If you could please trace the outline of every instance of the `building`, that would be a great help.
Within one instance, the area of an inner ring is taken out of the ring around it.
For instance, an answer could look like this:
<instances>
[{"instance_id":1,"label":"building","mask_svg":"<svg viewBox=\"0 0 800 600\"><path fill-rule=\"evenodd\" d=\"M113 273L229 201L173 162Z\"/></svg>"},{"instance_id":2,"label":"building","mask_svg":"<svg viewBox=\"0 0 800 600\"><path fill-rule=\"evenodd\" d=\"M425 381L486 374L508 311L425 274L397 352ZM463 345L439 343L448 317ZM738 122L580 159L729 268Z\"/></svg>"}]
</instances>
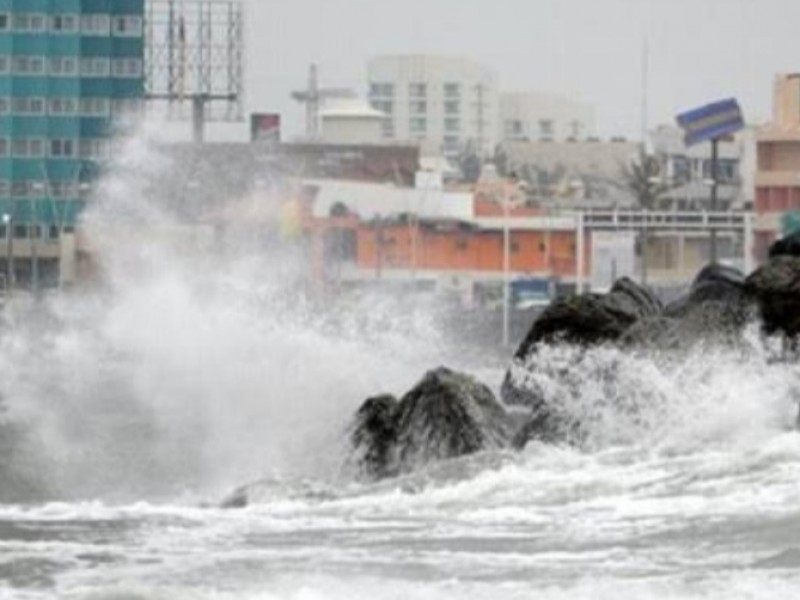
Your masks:
<instances>
[{"instance_id":1,"label":"building","mask_svg":"<svg viewBox=\"0 0 800 600\"><path fill-rule=\"evenodd\" d=\"M383 139L383 126L387 117L382 112L375 109L358 99L348 99L328 102L326 106L320 111L321 133L321 141L325 144L358 145L382 143Z\"/></svg>"},{"instance_id":2,"label":"building","mask_svg":"<svg viewBox=\"0 0 800 600\"><path fill-rule=\"evenodd\" d=\"M12 224L12 231L3 230L3 235L13 237L14 277L16 285L37 287L40 282L53 283L59 279L59 264L62 235L70 235L83 204L87 185L98 173L98 163L106 153L114 115L139 108L143 97L143 0L0 0L0 211Z\"/></svg>"},{"instance_id":3,"label":"building","mask_svg":"<svg viewBox=\"0 0 800 600\"><path fill-rule=\"evenodd\" d=\"M384 129L385 139L419 142L424 147L453 158L469 147L479 154L487 155L491 153L497 140L496 136L498 108L495 72L466 58L439 56L409 55L374 57L368 64L368 92L371 105L388 116Z\"/></svg>"},{"instance_id":4,"label":"building","mask_svg":"<svg viewBox=\"0 0 800 600\"><path fill-rule=\"evenodd\" d=\"M540 93L501 93L499 99L500 130L497 134L502 141L529 142L575 141L593 138L595 134L595 124L594 111L590 106L556 94Z\"/></svg>"},{"instance_id":5,"label":"building","mask_svg":"<svg viewBox=\"0 0 800 600\"><path fill-rule=\"evenodd\" d=\"M684 142L684 131L676 127L662 126L650 133L652 152L661 165L661 177L670 189L664 194L662 208L674 208L678 210L711 210L711 144L707 143L687 147ZM755 156L755 140L753 128L748 128L728 139L721 139L718 144L717 170L718 194L716 209L721 211L751 207L753 200L753 187L752 176L749 170Z\"/></svg>"},{"instance_id":6,"label":"building","mask_svg":"<svg viewBox=\"0 0 800 600\"><path fill-rule=\"evenodd\" d=\"M756 223L755 254L760 261L766 258L768 247L774 240L788 230L795 230L794 223L800 221L797 217L800 213L800 73L778 75L775 80L773 121L759 130L757 134L757 167L755 181L755 201Z\"/></svg>"},{"instance_id":7,"label":"building","mask_svg":"<svg viewBox=\"0 0 800 600\"><path fill-rule=\"evenodd\" d=\"M529 142L517 141L502 142L494 158L503 172L513 172L526 183L532 197L539 205L557 209L574 209L628 207L634 205L634 199L621 183L623 167L636 157L639 151L639 144L625 141L557 141L549 142L533 141Z\"/></svg>"}]
</instances>

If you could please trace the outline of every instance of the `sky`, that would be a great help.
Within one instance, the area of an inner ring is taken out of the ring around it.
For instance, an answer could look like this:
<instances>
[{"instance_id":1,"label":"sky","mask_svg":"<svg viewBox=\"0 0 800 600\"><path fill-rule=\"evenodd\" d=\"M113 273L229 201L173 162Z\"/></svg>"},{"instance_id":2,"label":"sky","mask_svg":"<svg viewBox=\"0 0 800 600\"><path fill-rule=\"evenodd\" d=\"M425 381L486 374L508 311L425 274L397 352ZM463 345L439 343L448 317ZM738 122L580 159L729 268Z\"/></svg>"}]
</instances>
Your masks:
<instances>
[{"instance_id":1,"label":"sky","mask_svg":"<svg viewBox=\"0 0 800 600\"><path fill-rule=\"evenodd\" d=\"M638 139L642 130L642 96L646 88L648 127L674 122L676 113L722 98L738 97L747 121L760 123L770 119L774 74L800 71L800 0L243 0L246 8L246 111L282 112L286 137L302 133L304 110L289 97L292 90L305 88L309 63L318 63L322 86L349 86L365 92L366 61L379 54L441 54L467 56L496 70L501 90L552 92L587 103L595 108L597 132L602 138L617 135ZM645 87L642 66L646 55L648 68ZM244 138L246 127L238 129Z\"/></svg>"}]
</instances>

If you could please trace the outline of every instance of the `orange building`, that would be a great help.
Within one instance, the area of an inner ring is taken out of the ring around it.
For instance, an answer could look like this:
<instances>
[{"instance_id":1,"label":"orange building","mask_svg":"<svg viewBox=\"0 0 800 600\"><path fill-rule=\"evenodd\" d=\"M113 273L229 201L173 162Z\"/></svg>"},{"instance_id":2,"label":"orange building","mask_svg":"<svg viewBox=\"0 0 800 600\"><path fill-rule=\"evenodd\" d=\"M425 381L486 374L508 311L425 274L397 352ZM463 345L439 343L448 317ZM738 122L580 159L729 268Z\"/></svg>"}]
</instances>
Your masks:
<instances>
[{"instance_id":1,"label":"orange building","mask_svg":"<svg viewBox=\"0 0 800 600\"><path fill-rule=\"evenodd\" d=\"M309 224L313 247L314 271L318 282L330 285L349 283L369 284L378 281L392 281L458 292L468 303L474 300L480 289L494 288L498 294L506 274L504 255L504 218L480 206L480 200L476 199L476 212L483 215L469 220L419 218L413 215L400 215L387 218L363 220L354 215L347 215L313 219ZM574 217L550 217L536 214L528 209L518 209L509 216L508 279L539 279L569 286L577 284L577 268L582 264L584 275L589 272L590 236L586 234L582 246L578 241ZM582 262L577 259L581 246L584 257Z\"/></svg>"}]
</instances>

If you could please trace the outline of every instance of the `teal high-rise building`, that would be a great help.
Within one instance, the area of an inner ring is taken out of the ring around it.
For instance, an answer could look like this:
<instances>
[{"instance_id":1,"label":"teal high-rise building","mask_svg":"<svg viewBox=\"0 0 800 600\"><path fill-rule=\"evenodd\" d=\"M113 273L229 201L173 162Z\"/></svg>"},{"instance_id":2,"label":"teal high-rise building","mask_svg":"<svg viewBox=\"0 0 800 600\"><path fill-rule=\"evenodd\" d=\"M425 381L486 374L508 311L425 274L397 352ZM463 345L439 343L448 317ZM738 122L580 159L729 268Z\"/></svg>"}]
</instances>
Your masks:
<instances>
[{"instance_id":1,"label":"teal high-rise building","mask_svg":"<svg viewBox=\"0 0 800 600\"><path fill-rule=\"evenodd\" d=\"M13 224L9 232L0 222L1 239L27 239L17 247L29 247L35 252L71 230L83 205L88 183L96 177L103 159L109 151L109 139L115 131L115 117L140 108L144 93L143 36L144 0L0 0L0 215ZM45 251L27 261L16 259L12 276L19 284L27 280L35 285L40 277L48 277Z\"/></svg>"}]
</instances>

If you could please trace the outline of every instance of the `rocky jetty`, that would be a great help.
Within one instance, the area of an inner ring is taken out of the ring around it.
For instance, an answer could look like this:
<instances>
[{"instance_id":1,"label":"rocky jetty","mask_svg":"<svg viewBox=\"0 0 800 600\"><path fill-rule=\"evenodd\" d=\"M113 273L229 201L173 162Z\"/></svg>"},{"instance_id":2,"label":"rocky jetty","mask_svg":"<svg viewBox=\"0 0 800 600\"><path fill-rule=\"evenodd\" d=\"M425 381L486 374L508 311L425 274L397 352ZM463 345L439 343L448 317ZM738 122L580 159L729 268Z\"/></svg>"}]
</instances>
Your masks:
<instances>
[{"instance_id":1,"label":"rocky jetty","mask_svg":"<svg viewBox=\"0 0 800 600\"><path fill-rule=\"evenodd\" d=\"M681 351L696 343L738 343L745 324L760 318L765 335L782 334L794 349L800 330L800 233L777 241L770 249L768 261L748 276L729 266L710 264L699 272L684 296L665 306L651 290L627 278L618 279L607 294L589 293L558 298L539 315L516 351L501 388L502 403L496 399L489 388L467 375L441 367L429 372L401 400L386 394L367 399L356 414L350 432L353 460L363 477L373 480L408 473L433 460L458 457L488 449L524 447L531 439L547 443L572 442L581 439L581 424L549 404L526 376L537 372L537 352L554 344L567 344L580 350L604 344L628 351Z\"/></svg>"}]
</instances>

